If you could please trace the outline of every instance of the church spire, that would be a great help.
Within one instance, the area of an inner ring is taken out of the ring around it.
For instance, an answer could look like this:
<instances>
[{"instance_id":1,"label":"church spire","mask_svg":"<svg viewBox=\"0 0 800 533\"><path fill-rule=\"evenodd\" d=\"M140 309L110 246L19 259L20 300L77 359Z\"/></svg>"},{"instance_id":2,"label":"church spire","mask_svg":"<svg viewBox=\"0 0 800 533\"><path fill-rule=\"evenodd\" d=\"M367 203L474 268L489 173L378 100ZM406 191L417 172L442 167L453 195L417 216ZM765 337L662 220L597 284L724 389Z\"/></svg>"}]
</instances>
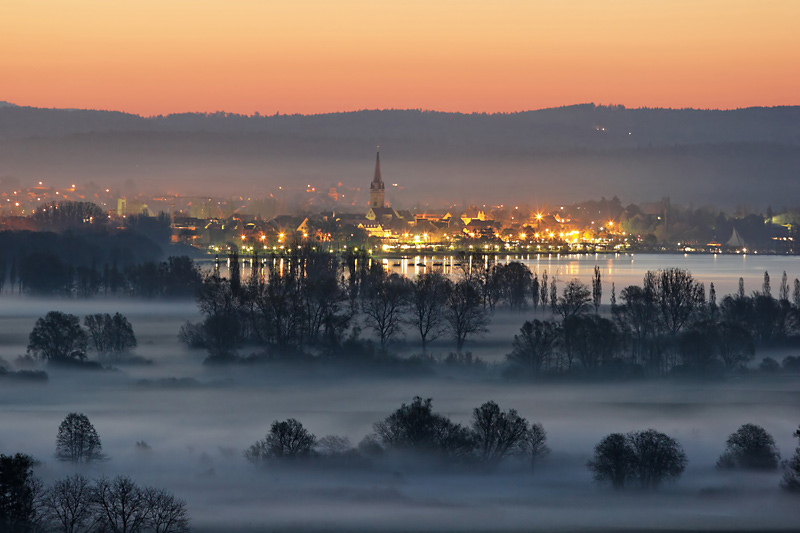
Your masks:
<instances>
[{"instance_id":1,"label":"church spire","mask_svg":"<svg viewBox=\"0 0 800 533\"><path fill-rule=\"evenodd\" d=\"M385 187L381 175L379 145L376 157L376 160L374 176L372 181L370 184L370 204L372 208L381 208L385 207Z\"/></svg>"},{"instance_id":2,"label":"church spire","mask_svg":"<svg viewBox=\"0 0 800 533\"><path fill-rule=\"evenodd\" d=\"M379 151L380 147L378 144L377 151L375 169L374 173L373 182L374 184L382 183L382 179L380 165L380 153Z\"/></svg>"}]
</instances>

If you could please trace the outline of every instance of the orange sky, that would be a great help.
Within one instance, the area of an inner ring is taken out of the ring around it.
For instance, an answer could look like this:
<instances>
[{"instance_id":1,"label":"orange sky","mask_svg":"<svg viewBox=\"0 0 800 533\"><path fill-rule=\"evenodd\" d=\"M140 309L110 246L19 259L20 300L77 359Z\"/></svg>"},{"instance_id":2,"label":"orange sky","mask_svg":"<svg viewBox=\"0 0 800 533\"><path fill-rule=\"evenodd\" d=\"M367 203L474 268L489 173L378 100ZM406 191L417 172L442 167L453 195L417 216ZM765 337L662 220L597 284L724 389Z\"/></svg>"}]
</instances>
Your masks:
<instances>
[{"instance_id":1,"label":"orange sky","mask_svg":"<svg viewBox=\"0 0 800 533\"><path fill-rule=\"evenodd\" d=\"M187 111L313 113L371 108L419 108L449 111L512 111L588 102L639 106L720 108L800 104L800 0L406 0L402 1L312 0L8 0L0 10L0 99L23 105L124 110L147 115Z\"/></svg>"}]
</instances>

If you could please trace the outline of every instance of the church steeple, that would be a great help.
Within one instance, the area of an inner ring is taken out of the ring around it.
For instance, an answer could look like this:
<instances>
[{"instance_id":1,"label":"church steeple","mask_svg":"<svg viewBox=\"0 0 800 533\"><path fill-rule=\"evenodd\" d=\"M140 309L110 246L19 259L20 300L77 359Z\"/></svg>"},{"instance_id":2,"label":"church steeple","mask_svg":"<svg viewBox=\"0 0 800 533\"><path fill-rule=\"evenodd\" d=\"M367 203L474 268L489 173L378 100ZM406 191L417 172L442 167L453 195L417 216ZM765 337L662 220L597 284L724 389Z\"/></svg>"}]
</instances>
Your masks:
<instances>
[{"instance_id":1,"label":"church steeple","mask_svg":"<svg viewBox=\"0 0 800 533\"><path fill-rule=\"evenodd\" d=\"M381 174L379 146L378 147L374 176L370 186L370 203L372 208L381 208L385 207L385 189Z\"/></svg>"},{"instance_id":2,"label":"church steeple","mask_svg":"<svg viewBox=\"0 0 800 533\"><path fill-rule=\"evenodd\" d=\"M382 184L382 179L380 165L380 154L379 150L380 146L378 146L376 157L375 171L374 172L373 183L378 183Z\"/></svg>"}]
</instances>

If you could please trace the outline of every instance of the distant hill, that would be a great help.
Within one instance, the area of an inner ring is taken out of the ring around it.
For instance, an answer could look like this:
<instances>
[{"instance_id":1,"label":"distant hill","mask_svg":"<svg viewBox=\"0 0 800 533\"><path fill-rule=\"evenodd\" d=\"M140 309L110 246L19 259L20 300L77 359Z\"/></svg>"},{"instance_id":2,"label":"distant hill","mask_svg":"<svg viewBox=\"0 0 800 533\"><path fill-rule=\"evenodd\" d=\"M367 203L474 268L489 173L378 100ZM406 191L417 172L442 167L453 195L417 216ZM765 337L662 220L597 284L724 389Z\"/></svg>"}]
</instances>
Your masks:
<instances>
[{"instance_id":1,"label":"distant hill","mask_svg":"<svg viewBox=\"0 0 800 533\"><path fill-rule=\"evenodd\" d=\"M401 184L403 191L393 191L396 204L408 205L420 198L449 202L561 201L618 195L626 202L671 196L675 201L723 205L800 203L800 158L800 107L751 108L727 111L711 110L631 109L584 104L559 108L508 114L467 114L401 110L364 111L315 115L245 116L222 113L147 117L112 111L46 109L0 105L0 177L10 176L22 181L45 178L63 183L78 180L119 184L132 178L139 186L213 194L260 194L279 186L313 182L321 187L341 181L350 186L366 184L371 176L375 145L381 144L385 180Z\"/></svg>"}]
</instances>

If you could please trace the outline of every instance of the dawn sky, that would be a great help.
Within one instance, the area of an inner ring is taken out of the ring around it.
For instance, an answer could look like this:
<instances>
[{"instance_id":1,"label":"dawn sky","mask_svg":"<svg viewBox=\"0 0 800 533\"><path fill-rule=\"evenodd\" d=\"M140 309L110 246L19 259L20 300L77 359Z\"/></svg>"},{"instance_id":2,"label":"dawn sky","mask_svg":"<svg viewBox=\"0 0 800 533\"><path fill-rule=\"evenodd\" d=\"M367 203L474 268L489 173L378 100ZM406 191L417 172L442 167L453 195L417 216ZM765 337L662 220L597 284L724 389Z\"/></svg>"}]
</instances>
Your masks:
<instances>
[{"instance_id":1,"label":"dawn sky","mask_svg":"<svg viewBox=\"0 0 800 533\"><path fill-rule=\"evenodd\" d=\"M800 0L608 0L497 0L370 2L359 0L251 0L136 0L14 0L4 3L0 20L0 100L31 106L115 109L148 115L187 111L225 111L252 114L336 112L369 108L418 108L448 111L513 111L588 102L629 106L722 108L800 104Z\"/></svg>"}]
</instances>

